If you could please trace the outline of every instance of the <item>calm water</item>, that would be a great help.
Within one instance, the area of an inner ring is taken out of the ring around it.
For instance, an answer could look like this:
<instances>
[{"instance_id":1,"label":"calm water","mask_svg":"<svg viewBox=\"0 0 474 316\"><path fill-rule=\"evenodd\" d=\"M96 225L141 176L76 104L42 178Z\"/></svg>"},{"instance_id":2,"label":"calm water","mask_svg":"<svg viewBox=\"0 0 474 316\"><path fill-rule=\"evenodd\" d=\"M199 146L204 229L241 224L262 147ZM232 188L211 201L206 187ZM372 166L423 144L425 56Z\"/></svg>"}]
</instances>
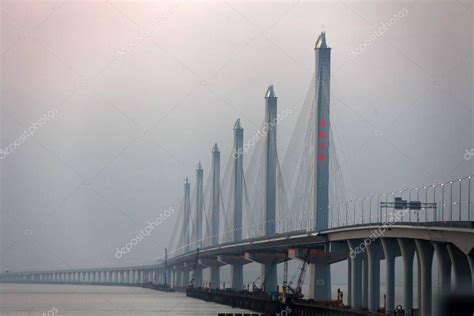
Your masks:
<instances>
[{"instance_id":1,"label":"calm water","mask_svg":"<svg viewBox=\"0 0 474 316\"><path fill-rule=\"evenodd\" d=\"M76 316L95 315L101 316L134 315L165 315L169 316L190 315L211 315L215 316L220 312L236 313L245 311L189 298L180 293L165 293L146 289L121 287L91 286L58 285L0 284L0 316L40 316L44 314L50 316L72 315Z\"/></svg>"}]
</instances>

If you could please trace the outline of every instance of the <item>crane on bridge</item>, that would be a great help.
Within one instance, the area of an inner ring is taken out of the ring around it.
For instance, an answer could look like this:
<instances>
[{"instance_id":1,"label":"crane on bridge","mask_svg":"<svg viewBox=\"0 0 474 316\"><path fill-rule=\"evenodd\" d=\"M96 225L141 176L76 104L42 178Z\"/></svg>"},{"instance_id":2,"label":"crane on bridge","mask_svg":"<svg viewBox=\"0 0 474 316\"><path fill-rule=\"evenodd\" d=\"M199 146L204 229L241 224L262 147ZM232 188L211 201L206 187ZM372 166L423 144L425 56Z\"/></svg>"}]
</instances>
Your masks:
<instances>
[{"instance_id":1,"label":"crane on bridge","mask_svg":"<svg viewBox=\"0 0 474 316\"><path fill-rule=\"evenodd\" d=\"M283 293L282 298L283 303L286 303L286 301L289 297L291 300L295 299L299 299L303 298L302 287L304 283L306 273L307 265L310 263L308 262L309 256L309 248L299 269L299 274L296 286L294 289L291 285L296 277L296 272L293 277L291 282L288 283L288 260L285 260L284 265Z\"/></svg>"}]
</instances>

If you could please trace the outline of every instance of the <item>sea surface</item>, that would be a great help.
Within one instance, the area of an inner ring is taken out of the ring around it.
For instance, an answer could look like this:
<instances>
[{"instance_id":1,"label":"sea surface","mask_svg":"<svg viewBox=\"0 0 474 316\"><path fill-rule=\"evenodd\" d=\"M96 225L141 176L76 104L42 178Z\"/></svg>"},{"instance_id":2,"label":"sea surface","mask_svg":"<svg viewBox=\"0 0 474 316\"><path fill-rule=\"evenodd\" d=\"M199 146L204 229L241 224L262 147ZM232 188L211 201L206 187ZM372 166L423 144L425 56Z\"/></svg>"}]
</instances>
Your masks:
<instances>
[{"instance_id":1,"label":"sea surface","mask_svg":"<svg viewBox=\"0 0 474 316\"><path fill-rule=\"evenodd\" d=\"M150 315L185 316L189 315L216 316L220 313L227 313L250 312L240 309L233 309L229 307L186 297L183 293L166 293L147 289L128 287L91 286L79 285L51 285L29 284L0 284L0 316L59 316L63 315L86 316L95 315L99 316L138 315L145 316Z\"/></svg>"}]
</instances>

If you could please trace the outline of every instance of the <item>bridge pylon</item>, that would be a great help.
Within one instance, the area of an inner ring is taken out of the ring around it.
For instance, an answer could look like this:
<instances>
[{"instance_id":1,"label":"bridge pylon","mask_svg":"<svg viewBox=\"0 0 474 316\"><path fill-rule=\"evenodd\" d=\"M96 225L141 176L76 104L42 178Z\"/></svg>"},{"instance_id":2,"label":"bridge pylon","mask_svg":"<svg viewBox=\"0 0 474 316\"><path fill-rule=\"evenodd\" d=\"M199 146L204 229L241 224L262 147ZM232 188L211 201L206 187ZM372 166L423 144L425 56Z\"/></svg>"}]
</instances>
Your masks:
<instances>
[{"instance_id":1,"label":"bridge pylon","mask_svg":"<svg viewBox=\"0 0 474 316\"><path fill-rule=\"evenodd\" d=\"M315 119L314 138L315 140L313 150L314 152L312 170L313 175L312 224L314 230L323 230L328 228L329 217L329 151L330 97L330 72L331 50L327 45L325 32L322 32L316 41L315 50ZM330 264L312 264L310 267L310 293L313 298L319 300L329 300L331 296Z\"/></svg>"},{"instance_id":2,"label":"bridge pylon","mask_svg":"<svg viewBox=\"0 0 474 316\"><path fill-rule=\"evenodd\" d=\"M200 161L196 168L196 216L195 229L196 233L195 237L196 247L202 248L202 240L203 236L202 232L203 208L204 203L203 202L204 198L203 179L203 171ZM198 286L202 286L203 280L203 270L201 266L196 267L194 283Z\"/></svg>"},{"instance_id":3,"label":"bridge pylon","mask_svg":"<svg viewBox=\"0 0 474 316\"><path fill-rule=\"evenodd\" d=\"M234 231L233 238L234 242L242 240L242 225L243 191L243 181L244 177L243 164L243 143L244 139L243 135L244 131L242 127L239 119L236 120L233 130L234 132L233 178L234 198L233 213L234 219L233 217ZM244 287L243 276L243 264L239 262L232 263L232 289L240 290Z\"/></svg>"},{"instance_id":4,"label":"bridge pylon","mask_svg":"<svg viewBox=\"0 0 474 316\"><path fill-rule=\"evenodd\" d=\"M264 220L265 234L266 237L270 237L274 235L276 231L276 185L277 163L277 124L277 97L274 91L273 85L270 85L267 90L265 96L265 125L268 131L266 136L265 153L265 164L264 168L265 182ZM264 278L264 290L267 292L276 291L277 283L277 264L273 262L262 264L262 275Z\"/></svg>"},{"instance_id":5,"label":"bridge pylon","mask_svg":"<svg viewBox=\"0 0 474 316\"><path fill-rule=\"evenodd\" d=\"M211 210L212 217L211 222L211 245L215 246L219 244L219 231L220 209L220 192L221 194L220 185L220 152L217 143L212 147L212 179L211 177L212 185ZM211 265L209 269L210 269L210 280L211 288L220 288L220 264L218 265Z\"/></svg>"}]
</instances>

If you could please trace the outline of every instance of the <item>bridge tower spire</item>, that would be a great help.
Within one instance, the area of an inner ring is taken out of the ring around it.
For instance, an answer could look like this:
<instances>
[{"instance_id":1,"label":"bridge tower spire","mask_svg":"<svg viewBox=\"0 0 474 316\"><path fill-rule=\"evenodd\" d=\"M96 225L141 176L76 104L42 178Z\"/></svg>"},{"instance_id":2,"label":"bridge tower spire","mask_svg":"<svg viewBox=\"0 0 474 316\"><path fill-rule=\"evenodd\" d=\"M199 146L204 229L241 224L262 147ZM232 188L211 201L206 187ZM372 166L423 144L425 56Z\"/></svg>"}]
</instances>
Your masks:
<instances>
[{"instance_id":1,"label":"bridge tower spire","mask_svg":"<svg viewBox=\"0 0 474 316\"><path fill-rule=\"evenodd\" d=\"M318 38L315 45L315 107L314 149L312 175L313 186L312 211L312 225L314 230L323 230L328 228L329 202L329 129L330 121L329 117L330 109L330 76L331 48L328 47L326 39L326 33L322 32ZM331 295L330 264L312 264L310 268L311 279L310 282L310 292L315 299L324 300L330 299Z\"/></svg>"},{"instance_id":2,"label":"bridge tower spire","mask_svg":"<svg viewBox=\"0 0 474 316\"><path fill-rule=\"evenodd\" d=\"M188 177L186 177L184 183L184 211L182 233L182 238L184 253L186 253L189 251L190 237L190 222L191 210L190 187L190 183ZM184 271L178 271L177 281L180 286L187 285L189 281L189 273Z\"/></svg>"},{"instance_id":3,"label":"bridge tower spire","mask_svg":"<svg viewBox=\"0 0 474 316\"><path fill-rule=\"evenodd\" d=\"M234 126L234 143L233 154L234 162L233 169L234 203L233 207L234 225L234 241L240 241L242 238L242 217L243 195L243 133L244 131L238 118ZM243 264L239 263L232 264L232 289L242 289L244 285L243 282Z\"/></svg>"},{"instance_id":4,"label":"bridge tower spire","mask_svg":"<svg viewBox=\"0 0 474 316\"><path fill-rule=\"evenodd\" d=\"M275 219L276 215L276 182L277 160L277 128L276 124L277 120L277 98L272 84L267 89L265 96L265 124L264 128L268 129L265 148L265 164L264 168L265 176L265 203L264 214L265 236L269 237L275 234L276 230L276 223ZM264 277L264 290L268 292L276 290L277 282L277 274L276 263L266 263L262 265L262 274Z\"/></svg>"},{"instance_id":5,"label":"bridge tower spire","mask_svg":"<svg viewBox=\"0 0 474 316\"><path fill-rule=\"evenodd\" d=\"M215 246L219 244L219 237L220 205L220 152L217 143L215 143L212 149L212 179L211 177L212 185L211 212L212 216L211 223L211 245ZM220 288L220 266L212 265L214 266L210 266L211 288Z\"/></svg>"},{"instance_id":6,"label":"bridge tower spire","mask_svg":"<svg viewBox=\"0 0 474 316\"><path fill-rule=\"evenodd\" d=\"M195 224L196 238L196 247L202 248L202 240L203 236L202 232L203 208L203 201L204 197L203 182L203 171L201 163L199 162L196 167L196 220ZM202 268L198 265L195 272L195 283L198 287L202 285L203 281L202 276Z\"/></svg>"},{"instance_id":7,"label":"bridge tower spire","mask_svg":"<svg viewBox=\"0 0 474 316\"><path fill-rule=\"evenodd\" d=\"M191 214L190 190L190 183L188 177L185 178L184 187L184 210L183 227L183 231L184 239L183 237L184 249L185 253L189 251L190 238L189 223L190 218Z\"/></svg>"}]
</instances>

